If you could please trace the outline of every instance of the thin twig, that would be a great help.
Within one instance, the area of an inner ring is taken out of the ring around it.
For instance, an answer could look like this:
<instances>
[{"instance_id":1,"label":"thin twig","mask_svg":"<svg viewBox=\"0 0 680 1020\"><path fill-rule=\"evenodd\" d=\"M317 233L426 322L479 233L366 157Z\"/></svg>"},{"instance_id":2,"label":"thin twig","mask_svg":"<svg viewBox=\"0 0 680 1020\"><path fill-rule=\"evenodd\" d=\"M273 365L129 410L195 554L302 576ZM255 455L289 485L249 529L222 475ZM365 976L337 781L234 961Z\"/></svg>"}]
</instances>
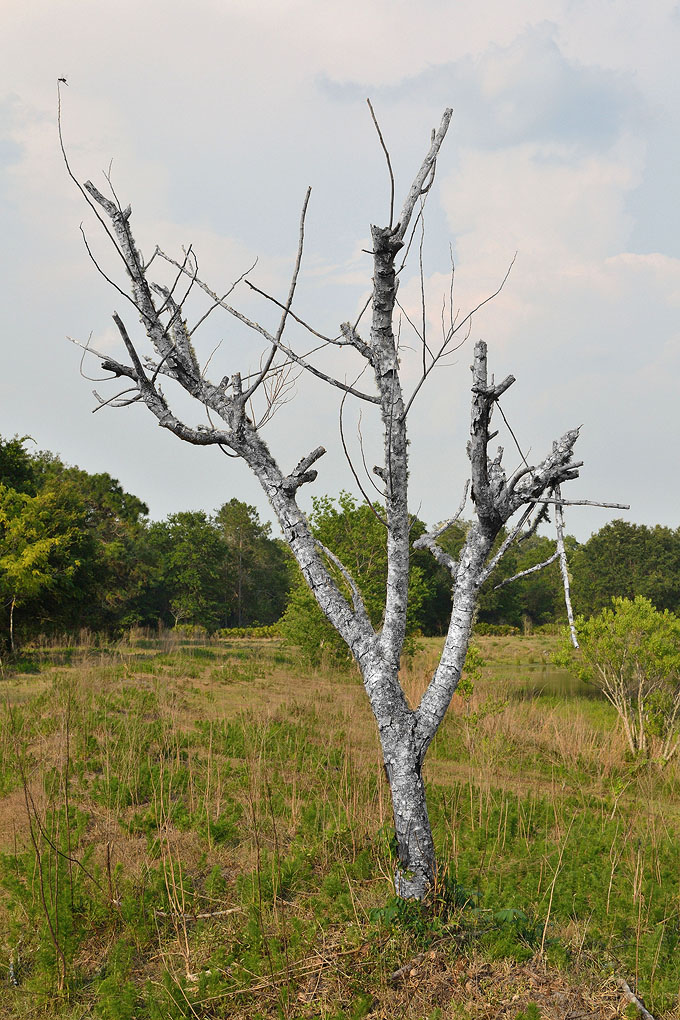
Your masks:
<instances>
[{"instance_id":1,"label":"thin twig","mask_svg":"<svg viewBox=\"0 0 680 1020\"><path fill-rule=\"evenodd\" d=\"M244 913L241 907L235 907L211 912L191 913L179 913L175 911L168 912L158 909L154 909L154 914L161 917L185 920L190 920L209 919L214 917L230 915L236 913Z\"/></svg>"},{"instance_id":2,"label":"thin twig","mask_svg":"<svg viewBox=\"0 0 680 1020\"><path fill-rule=\"evenodd\" d=\"M470 480L468 479L465 484L462 498L458 508L454 516L442 524L430 534L430 537L435 540L447 531L460 517L463 512L465 506L470 485Z\"/></svg>"},{"instance_id":3,"label":"thin twig","mask_svg":"<svg viewBox=\"0 0 680 1020\"><path fill-rule=\"evenodd\" d=\"M363 440L363 435L361 429L362 411L360 408L357 426L357 431L362 461L366 475L371 484L383 500L385 498L385 494L384 490L381 490L373 480L366 461Z\"/></svg>"},{"instance_id":4,"label":"thin twig","mask_svg":"<svg viewBox=\"0 0 680 1020\"><path fill-rule=\"evenodd\" d=\"M495 403L502 417L504 422L510 433L522 460L528 472L532 470L528 463L526 458L521 448L517 438L502 408L498 399L496 399Z\"/></svg>"},{"instance_id":5,"label":"thin twig","mask_svg":"<svg viewBox=\"0 0 680 1020\"><path fill-rule=\"evenodd\" d=\"M395 181L390 156L371 102L367 97L367 103L386 159L390 180L390 208L389 229L393 227L395 187Z\"/></svg>"},{"instance_id":6,"label":"thin twig","mask_svg":"<svg viewBox=\"0 0 680 1020\"><path fill-rule=\"evenodd\" d=\"M196 283L215 302L240 322L259 333L271 344L277 347L293 361L318 378L342 390L370 403L379 404L380 398L358 391L321 371L299 356L258 323L250 319L218 297L216 293L197 277ZM159 254L167 261L178 267L178 262L159 249Z\"/></svg>"},{"instance_id":7,"label":"thin twig","mask_svg":"<svg viewBox=\"0 0 680 1020\"><path fill-rule=\"evenodd\" d=\"M438 352L417 384L403 412L403 418L407 416L413 401L432 370L443 356L448 356L452 351L447 349L453 338L464 325L471 324L472 317L484 306L500 294L512 270L517 256L516 252L498 288L475 306L465 317L452 328L442 344ZM469 331L462 342L466 341L469 336ZM461 343L454 350L463 344Z\"/></svg>"},{"instance_id":8,"label":"thin twig","mask_svg":"<svg viewBox=\"0 0 680 1020\"><path fill-rule=\"evenodd\" d=\"M340 346L344 346L341 338L341 334L333 338L320 333L294 312L288 308L288 316L313 335L324 341L324 345L329 344ZM246 279L245 283L253 292L258 294L278 307L285 310L285 304L257 286L250 281ZM324 349L319 347L314 350Z\"/></svg>"},{"instance_id":9,"label":"thin twig","mask_svg":"<svg viewBox=\"0 0 680 1020\"><path fill-rule=\"evenodd\" d=\"M395 239L402 241L408 228L415 205L419 198L428 192L433 184L438 154L447 132L453 112L452 108L447 108L444 113L439 127L435 133L433 131L430 149L421 166L415 178L404 203L398 224L394 228L393 232Z\"/></svg>"},{"instance_id":10,"label":"thin twig","mask_svg":"<svg viewBox=\"0 0 680 1020\"><path fill-rule=\"evenodd\" d=\"M219 307L220 303L224 301L255 267L259 259L255 258L253 264L232 283L229 289L220 300L214 302L211 306L189 331L187 331L190 338L198 328L207 318L215 308ZM159 254L163 255L158 247L157 247L153 257Z\"/></svg>"},{"instance_id":11,"label":"thin twig","mask_svg":"<svg viewBox=\"0 0 680 1020\"><path fill-rule=\"evenodd\" d=\"M339 411L339 433L344 454L357 485L367 505L375 517L383 527L387 527L386 521L376 510L371 500L362 485L349 453L344 434L343 421L343 415L344 405L347 394L345 394L341 401Z\"/></svg>"},{"instance_id":12,"label":"thin twig","mask_svg":"<svg viewBox=\"0 0 680 1020\"><path fill-rule=\"evenodd\" d=\"M243 401L247 403L264 380L277 352L279 342L283 334L290 309L294 296L301 265L304 243L304 230L306 213L311 194L311 187L308 187L303 203L300 219L298 245L295 264L287 299L271 351L259 376L251 386L243 395Z\"/></svg>"},{"instance_id":13,"label":"thin twig","mask_svg":"<svg viewBox=\"0 0 680 1020\"><path fill-rule=\"evenodd\" d=\"M99 221L105 232L127 268L124 255L105 221L98 211L96 207L89 197L85 190L73 173L67 156L63 139L61 116L61 94L58 82L57 86L58 94L58 134L60 146L65 165L69 176L83 196Z\"/></svg>"},{"instance_id":14,"label":"thin twig","mask_svg":"<svg viewBox=\"0 0 680 1020\"><path fill-rule=\"evenodd\" d=\"M489 562L481 573L478 584L480 585L486 580L496 567L511 544L517 537L527 519L533 511L533 507L528 507L524 512L518 523L508 535L502 543L497 552Z\"/></svg>"}]
</instances>

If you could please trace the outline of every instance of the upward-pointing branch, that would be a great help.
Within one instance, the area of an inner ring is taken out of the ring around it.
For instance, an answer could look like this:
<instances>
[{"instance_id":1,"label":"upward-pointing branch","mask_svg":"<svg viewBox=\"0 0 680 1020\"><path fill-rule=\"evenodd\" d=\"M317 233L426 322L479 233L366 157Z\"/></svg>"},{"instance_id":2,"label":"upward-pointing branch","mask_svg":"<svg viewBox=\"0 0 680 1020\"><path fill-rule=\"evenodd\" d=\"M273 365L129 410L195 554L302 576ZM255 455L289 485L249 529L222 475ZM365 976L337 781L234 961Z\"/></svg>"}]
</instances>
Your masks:
<instances>
[{"instance_id":1,"label":"upward-pointing branch","mask_svg":"<svg viewBox=\"0 0 680 1020\"><path fill-rule=\"evenodd\" d=\"M257 379L244 394L244 400L249 400L266 378L278 349L278 344L282 337L295 292L301 264L304 244L304 227L307 208L311 194L311 187L308 187L305 197L300 218L298 247L295 265L291 280L289 292L278 329L275 335L276 344L272 344L272 349Z\"/></svg>"},{"instance_id":2,"label":"upward-pointing branch","mask_svg":"<svg viewBox=\"0 0 680 1020\"><path fill-rule=\"evenodd\" d=\"M392 231L393 237L402 242L408 228L415 205L422 196L428 192L434 180L437 156L446 135L453 113L452 108L447 108L444 112L439 128L433 135L430 149L423 162L412 184L403 206L399 221Z\"/></svg>"}]
</instances>

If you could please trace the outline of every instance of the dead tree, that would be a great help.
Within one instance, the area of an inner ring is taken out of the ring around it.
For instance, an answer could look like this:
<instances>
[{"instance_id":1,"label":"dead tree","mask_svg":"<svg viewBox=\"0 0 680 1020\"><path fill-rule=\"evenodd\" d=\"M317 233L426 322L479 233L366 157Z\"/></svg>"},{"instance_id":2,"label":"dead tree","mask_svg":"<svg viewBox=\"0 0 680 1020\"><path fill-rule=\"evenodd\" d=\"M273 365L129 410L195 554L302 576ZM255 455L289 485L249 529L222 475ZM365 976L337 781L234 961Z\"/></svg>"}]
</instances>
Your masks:
<instances>
[{"instance_id":1,"label":"dead tree","mask_svg":"<svg viewBox=\"0 0 680 1020\"><path fill-rule=\"evenodd\" d=\"M579 474L572 452L579 430L567 431L538 465L523 465L508 477L502 465L502 449L489 453L493 408L514 380L511 375L497 385L487 371L487 346L481 340L474 347L469 455L471 474L469 489L475 515L457 561L438 546L437 539L456 518L417 540L451 571L454 605L441 658L418 707L411 709L400 684L400 663L406 628L410 542L407 422L414 398L436 364L448 353L468 319L456 324L453 316L436 348L426 341L423 325L421 378L411 394L404 393L399 370L400 350L396 334L398 258L409 245L434 178L438 155L453 112L447 109L405 199L397 221L393 223L394 180L388 158L393 190L389 225L371 227L373 272L368 335L357 324L343 323L337 337L319 337L369 368L373 383L360 389L328 374L283 339L287 325L310 329L291 309L302 255L306 204L303 210L295 271L275 333L246 317L202 282L191 248L175 263L158 249L150 263L145 265L131 230L131 212L87 182L82 190L118 250L127 276L129 294L153 353L145 359L118 312L112 315L129 357L126 363L98 354L103 370L126 382L126 390L101 403L118 406L141 400L163 428L190 444L220 446L226 453L243 459L258 478L303 575L325 616L345 641L359 667L377 726L392 797L399 860L395 876L396 892L403 897L424 900L435 879L436 861L422 774L424 757L457 688L466 655L479 589L510 544L552 503L562 503L559 486ZM281 380L291 368L303 371L376 408L382 428L383 462L373 469L383 489L379 510L387 530L388 566L382 627L372 626L357 584L332 551L319 545L297 501L299 487L316 480L322 445L305 454L291 471L280 466L261 434L253 400L263 397L268 414L280 397ZM186 292L201 287L217 305L260 335L268 346L259 371L247 379L237 373L212 383L199 363L183 313ZM192 425L179 418L158 382L169 376L208 411L209 426ZM151 266L162 261L177 268L172 287L163 287L151 281ZM498 549L496 540L502 531L506 536ZM177 298L181 280L185 295Z\"/></svg>"}]
</instances>

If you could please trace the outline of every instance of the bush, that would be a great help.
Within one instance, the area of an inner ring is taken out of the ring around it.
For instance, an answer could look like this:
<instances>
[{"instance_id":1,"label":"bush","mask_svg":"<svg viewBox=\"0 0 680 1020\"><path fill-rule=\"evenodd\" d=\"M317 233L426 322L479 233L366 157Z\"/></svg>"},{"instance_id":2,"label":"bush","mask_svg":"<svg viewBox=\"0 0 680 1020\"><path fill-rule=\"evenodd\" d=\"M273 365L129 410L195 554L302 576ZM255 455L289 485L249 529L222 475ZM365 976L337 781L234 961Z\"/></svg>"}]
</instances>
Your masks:
<instances>
[{"instance_id":1,"label":"bush","mask_svg":"<svg viewBox=\"0 0 680 1020\"><path fill-rule=\"evenodd\" d=\"M613 609L606 609L586 621L581 616L576 622L581 647L579 656L567 649L560 658L584 681L598 687L614 707L620 717L631 754L647 757L657 756L665 763L676 753L680 742L680 618L667 610L659 612L648 599L638 595L634 600L613 598Z\"/></svg>"},{"instance_id":2,"label":"bush","mask_svg":"<svg viewBox=\"0 0 680 1020\"><path fill-rule=\"evenodd\" d=\"M474 629L475 635L482 636L503 636L518 635L521 633L519 627L503 624L498 625L482 622L475 624Z\"/></svg>"},{"instance_id":3,"label":"bush","mask_svg":"<svg viewBox=\"0 0 680 1020\"><path fill-rule=\"evenodd\" d=\"M278 624L263 626L257 626L226 628L222 628L215 633L217 637L223 639L250 638L253 639L271 638L275 638L279 636L280 632Z\"/></svg>"}]
</instances>

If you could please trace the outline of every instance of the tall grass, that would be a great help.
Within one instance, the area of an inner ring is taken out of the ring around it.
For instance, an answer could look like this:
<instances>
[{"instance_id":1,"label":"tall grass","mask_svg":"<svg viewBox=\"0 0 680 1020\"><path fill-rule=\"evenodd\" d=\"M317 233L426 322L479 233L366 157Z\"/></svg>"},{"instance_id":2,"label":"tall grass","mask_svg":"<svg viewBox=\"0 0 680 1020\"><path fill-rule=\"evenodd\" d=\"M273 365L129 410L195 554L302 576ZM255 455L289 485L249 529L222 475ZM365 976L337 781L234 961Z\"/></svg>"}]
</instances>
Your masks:
<instances>
[{"instance_id":1,"label":"tall grass","mask_svg":"<svg viewBox=\"0 0 680 1020\"><path fill-rule=\"evenodd\" d=\"M551 638L480 638L488 665L467 703L457 697L426 762L430 810L441 862L439 888L430 914L392 900L391 807L369 710L354 672L309 670L272 639L198 641L195 637L138 632L115 644L74 645L67 665L62 646L35 649L40 672L4 677L5 703L0 728L1 1015L146 1020L181 1017L364 1016L379 1003L385 1017L429 1017L436 988L444 1009L454 993L456 959L559 967L602 985L610 973L628 980L657 1012L675 1016L680 984L680 925L678 771L628 761L615 719L606 704L586 698L516 697L516 685L494 680L495 667L528 658L547 662ZM434 952L450 984L432 976L417 985L389 980L411 958L427 961ZM408 665L404 683L414 703L428 679L436 649L430 641Z\"/></svg>"}]
</instances>

